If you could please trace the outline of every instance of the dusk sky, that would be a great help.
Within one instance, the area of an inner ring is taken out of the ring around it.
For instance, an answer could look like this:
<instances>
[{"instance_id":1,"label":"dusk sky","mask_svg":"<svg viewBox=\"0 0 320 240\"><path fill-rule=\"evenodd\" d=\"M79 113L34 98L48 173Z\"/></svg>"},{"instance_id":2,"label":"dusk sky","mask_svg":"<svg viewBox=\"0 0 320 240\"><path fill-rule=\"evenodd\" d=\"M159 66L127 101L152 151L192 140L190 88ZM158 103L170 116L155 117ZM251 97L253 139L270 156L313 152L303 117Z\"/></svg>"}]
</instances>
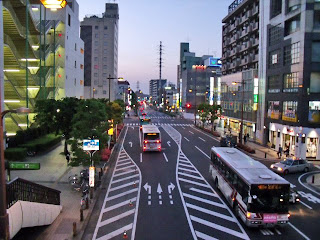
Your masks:
<instances>
[{"instance_id":1,"label":"dusk sky","mask_svg":"<svg viewBox=\"0 0 320 240\"><path fill-rule=\"evenodd\" d=\"M167 80L176 84L177 72L177 66L179 63L179 50L180 42L190 42L190 51L195 52L197 56L208 55L213 55L217 57L221 57L221 43L222 19L227 15L228 7L234 0L142 0L120 0L116 1L96 0L77 0L80 7L80 20L81 22L86 14L101 14L105 9L105 2L118 3L120 16L119 23L119 33L118 76L123 77L130 82L132 88L136 90L136 82L140 80L140 89L145 93L149 93L149 79L159 79L159 46L161 40L163 45L163 59L162 78Z\"/></svg>"}]
</instances>

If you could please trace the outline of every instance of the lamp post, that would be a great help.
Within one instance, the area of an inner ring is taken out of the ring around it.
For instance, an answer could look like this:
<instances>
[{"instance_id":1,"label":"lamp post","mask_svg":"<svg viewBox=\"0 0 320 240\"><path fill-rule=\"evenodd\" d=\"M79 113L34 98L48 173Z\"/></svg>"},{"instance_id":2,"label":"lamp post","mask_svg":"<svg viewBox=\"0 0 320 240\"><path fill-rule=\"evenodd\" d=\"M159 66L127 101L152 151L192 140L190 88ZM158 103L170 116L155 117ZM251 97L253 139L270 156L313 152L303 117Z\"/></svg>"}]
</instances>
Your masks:
<instances>
[{"instance_id":1,"label":"lamp post","mask_svg":"<svg viewBox=\"0 0 320 240\"><path fill-rule=\"evenodd\" d=\"M5 163L4 156L4 152L3 131L3 124L4 116L8 113L26 113L24 114L30 113L30 109L28 108L22 107L17 109L11 110L6 110L2 112L1 113L0 134L0 187L0 239L4 239L6 240L10 238L9 233L9 220L7 212L6 193ZM0 102L0 112L2 107Z\"/></svg>"},{"instance_id":2,"label":"lamp post","mask_svg":"<svg viewBox=\"0 0 320 240\"><path fill-rule=\"evenodd\" d=\"M194 106L195 110L194 115L194 124L196 127L196 116L197 112L196 99L196 77L195 75L194 82Z\"/></svg>"},{"instance_id":3,"label":"lamp post","mask_svg":"<svg viewBox=\"0 0 320 240\"><path fill-rule=\"evenodd\" d=\"M93 88L93 100L94 98L94 97L96 90L97 89Z\"/></svg>"},{"instance_id":4,"label":"lamp post","mask_svg":"<svg viewBox=\"0 0 320 240\"><path fill-rule=\"evenodd\" d=\"M244 104L243 105L244 99L244 87L245 83L243 78L241 82L232 82L232 86L233 85L241 84L242 86L242 90L241 105L241 123L240 128L239 139L239 143L242 143L243 127L243 116L244 108L243 110Z\"/></svg>"},{"instance_id":5,"label":"lamp post","mask_svg":"<svg viewBox=\"0 0 320 240\"><path fill-rule=\"evenodd\" d=\"M111 84L111 80L115 79L119 80L123 80L123 78L121 77L115 78L111 77L110 73L107 79L109 80L109 89L108 94L109 102L111 102L110 93Z\"/></svg>"}]
</instances>

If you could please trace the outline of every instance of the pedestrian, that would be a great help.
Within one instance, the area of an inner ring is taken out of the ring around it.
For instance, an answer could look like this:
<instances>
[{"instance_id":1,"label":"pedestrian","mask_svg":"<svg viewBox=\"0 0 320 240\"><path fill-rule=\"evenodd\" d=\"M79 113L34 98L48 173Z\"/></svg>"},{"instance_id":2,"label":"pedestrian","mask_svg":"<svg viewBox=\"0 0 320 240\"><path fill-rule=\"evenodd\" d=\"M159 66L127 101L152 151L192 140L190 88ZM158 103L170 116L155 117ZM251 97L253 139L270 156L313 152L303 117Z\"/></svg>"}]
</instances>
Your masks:
<instances>
[{"instance_id":1,"label":"pedestrian","mask_svg":"<svg viewBox=\"0 0 320 240\"><path fill-rule=\"evenodd\" d=\"M247 141L247 136L245 134L243 138L244 139L244 143L248 142Z\"/></svg>"},{"instance_id":2,"label":"pedestrian","mask_svg":"<svg viewBox=\"0 0 320 240\"><path fill-rule=\"evenodd\" d=\"M69 154L68 150L66 156L67 164L69 164L70 158L70 153Z\"/></svg>"},{"instance_id":3,"label":"pedestrian","mask_svg":"<svg viewBox=\"0 0 320 240\"><path fill-rule=\"evenodd\" d=\"M287 158L289 155L289 147L287 147L287 148L284 152Z\"/></svg>"},{"instance_id":4,"label":"pedestrian","mask_svg":"<svg viewBox=\"0 0 320 240\"><path fill-rule=\"evenodd\" d=\"M279 148L277 154L278 154L278 158L281 159L282 153L282 148L280 144L279 143Z\"/></svg>"}]
</instances>

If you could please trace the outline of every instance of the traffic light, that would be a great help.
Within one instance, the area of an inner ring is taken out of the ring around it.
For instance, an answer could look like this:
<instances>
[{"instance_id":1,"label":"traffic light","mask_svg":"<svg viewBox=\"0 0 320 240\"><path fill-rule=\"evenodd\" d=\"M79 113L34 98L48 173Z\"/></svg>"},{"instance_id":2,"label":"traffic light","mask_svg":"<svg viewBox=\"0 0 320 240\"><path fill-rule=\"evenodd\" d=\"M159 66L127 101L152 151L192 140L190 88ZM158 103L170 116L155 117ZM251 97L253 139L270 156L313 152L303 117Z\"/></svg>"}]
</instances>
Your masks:
<instances>
[{"instance_id":1,"label":"traffic light","mask_svg":"<svg viewBox=\"0 0 320 240\"><path fill-rule=\"evenodd\" d=\"M187 103L186 106L187 108L191 108L191 104Z\"/></svg>"}]
</instances>

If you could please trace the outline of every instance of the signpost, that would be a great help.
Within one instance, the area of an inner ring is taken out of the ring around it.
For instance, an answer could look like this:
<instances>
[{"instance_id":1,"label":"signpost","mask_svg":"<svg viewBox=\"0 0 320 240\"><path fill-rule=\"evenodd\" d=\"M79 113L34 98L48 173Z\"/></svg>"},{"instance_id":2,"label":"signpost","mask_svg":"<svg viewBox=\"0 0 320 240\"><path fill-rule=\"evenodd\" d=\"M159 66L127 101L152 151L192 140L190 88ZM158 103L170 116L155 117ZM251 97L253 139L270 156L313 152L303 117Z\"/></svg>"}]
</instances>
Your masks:
<instances>
[{"instance_id":1,"label":"signpost","mask_svg":"<svg viewBox=\"0 0 320 240\"><path fill-rule=\"evenodd\" d=\"M19 162L9 162L9 169L12 170L39 170L40 168L40 163L33 163L29 162L31 163Z\"/></svg>"}]
</instances>

